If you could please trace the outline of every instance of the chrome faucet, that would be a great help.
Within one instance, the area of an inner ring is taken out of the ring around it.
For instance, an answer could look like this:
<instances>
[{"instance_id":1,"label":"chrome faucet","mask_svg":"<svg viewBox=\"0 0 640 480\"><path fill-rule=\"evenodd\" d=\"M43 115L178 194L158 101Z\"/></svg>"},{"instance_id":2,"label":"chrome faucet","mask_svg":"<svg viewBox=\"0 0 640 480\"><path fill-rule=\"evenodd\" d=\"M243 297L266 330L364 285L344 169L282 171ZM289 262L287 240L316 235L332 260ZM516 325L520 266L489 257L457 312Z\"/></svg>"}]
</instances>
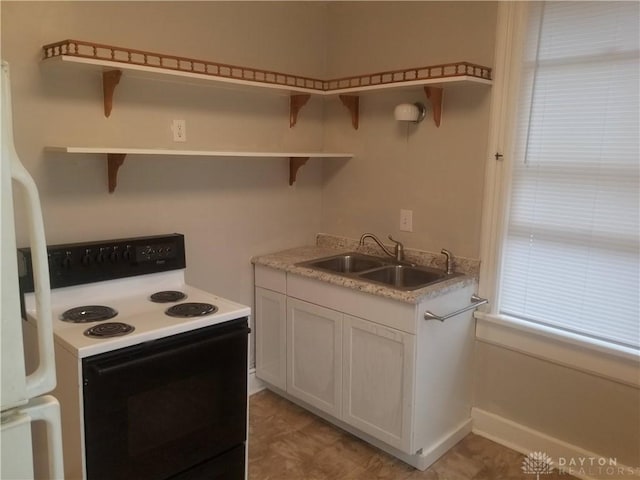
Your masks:
<instances>
[{"instance_id":1,"label":"chrome faucet","mask_svg":"<svg viewBox=\"0 0 640 480\"><path fill-rule=\"evenodd\" d=\"M449 275L453 273L453 255L450 251L446 249L442 249L440 254L444 254L446 257L446 274Z\"/></svg>"},{"instance_id":2,"label":"chrome faucet","mask_svg":"<svg viewBox=\"0 0 640 480\"><path fill-rule=\"evenodd\" d=\"M389 240L395 243L394 249L393 253L382 244L382 243L374 234L370 233L364 233L360 238L359 245L363 246L366 238L370 238L374 240L386 254L396 259L396 261L401 262L404 260L404 247L402 243L393 239L391 235L388 236Z\"/></svg>"}]
</instances>

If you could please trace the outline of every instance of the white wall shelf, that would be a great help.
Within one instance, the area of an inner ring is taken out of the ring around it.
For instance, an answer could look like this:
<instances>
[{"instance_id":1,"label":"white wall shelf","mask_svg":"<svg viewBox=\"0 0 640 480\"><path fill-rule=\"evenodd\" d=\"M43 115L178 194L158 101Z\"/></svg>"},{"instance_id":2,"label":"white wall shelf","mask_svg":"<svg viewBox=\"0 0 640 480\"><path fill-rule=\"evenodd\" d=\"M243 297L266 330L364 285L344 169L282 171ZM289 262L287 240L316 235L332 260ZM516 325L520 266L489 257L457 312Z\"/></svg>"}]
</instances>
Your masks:
<instances>
[{"instance_id":1,"label":"white wall shelf","mask_svg":"<svg viewBox=\"0 0 640 480\"><path fill-rule=\"evenodd\" d=\"M66 40L43 46L45 64L52 64L84 67L102 72L103 78L104 113L108 117L113 107L113 95L123 73L135 77L180 81L186 83L199 83L267 89L273 92L290 96L290 126L295 125L299 111L311 95L334 96L338 95L351 114L352 125L357 130L359 119L359 94L397 88L423 87L433 107L435 124L439 126L442 101L442 87L454 84L474 84L491 85L491 68L466 62L460 62L373 73L326 80L190 58L76 40Z\"/></svg>"},{"instance_id":2,"label":"white wall shelf","mask_svg":"<svg viewBox=\"0 0 640 480\"><path fill-rule=\"evenodd\" d=\"M73 154L105 154L107 159L109 192L113 193L117 185L117 177L119 169L128 155L177 156L226 157L265 158L289 158L289 186L295 182L298 170L311 158L343 158L348 159L353 157L353 153L315 152L284 152L246 151L225 151L191 150L158 149L140 148L93 147L71 146L47 146L44 151Z\"/></svg>"}]
</instances>

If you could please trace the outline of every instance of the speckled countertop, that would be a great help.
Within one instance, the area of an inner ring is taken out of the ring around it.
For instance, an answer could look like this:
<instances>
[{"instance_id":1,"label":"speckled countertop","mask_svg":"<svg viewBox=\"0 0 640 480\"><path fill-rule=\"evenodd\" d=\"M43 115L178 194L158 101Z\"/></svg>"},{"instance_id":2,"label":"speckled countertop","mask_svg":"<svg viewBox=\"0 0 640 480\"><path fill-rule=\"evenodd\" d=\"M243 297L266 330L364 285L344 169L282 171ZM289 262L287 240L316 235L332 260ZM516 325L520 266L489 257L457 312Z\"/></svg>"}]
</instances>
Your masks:
<instances>
[{"instance_id":1,"label":"speckled countertop","mask_svg":"<svg viewBox=\"0 0 640 480\"><path fill-rule=\"evenodd\" d=\"M411 291L404 291L354 278L297 265L302 262L354 251L370 255L381 256L381 250L374 244L359 247L357 241L350 239L323 234L318 234L316 246L303 246L252 258L252 263L323 281L367 293L409 303L415 303L476 283L479 267L479 261L455 256L454 267L455 271L463 274L435 284ZM444 270L442 255L417 250L405 249L406 260L415 264Z\"/></svg>"}]
</instances>

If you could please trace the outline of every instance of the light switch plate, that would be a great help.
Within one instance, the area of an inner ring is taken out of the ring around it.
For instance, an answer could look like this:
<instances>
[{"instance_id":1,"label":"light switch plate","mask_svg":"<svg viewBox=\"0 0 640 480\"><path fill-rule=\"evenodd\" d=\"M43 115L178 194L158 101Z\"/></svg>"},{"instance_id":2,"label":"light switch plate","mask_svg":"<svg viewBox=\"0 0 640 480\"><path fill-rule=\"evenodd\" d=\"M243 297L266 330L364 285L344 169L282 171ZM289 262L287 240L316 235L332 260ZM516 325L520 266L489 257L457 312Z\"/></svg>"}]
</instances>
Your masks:
<instances>
[{"instance_id":1,"label":"light switch plate","mask_svg":"<svg viewBox=\"0 0 640 480\"><path fill-rule=\"evenodd\" d=\"M177 119L172 121L172 125L173 139L174 142L186 142L186 124L185 120L181 119Z\"/></svg>"},{"instance_id":2,"label":"light switch plate","mask_svg":"<svg viewBox=\"0 0 640 480\"><path fill-rule=\"evenodd\" d=\"M412 210L400 209L400 231L411 232L413 231L413 224L412 220L413 212Z\"/></svg>"}]
</instances>

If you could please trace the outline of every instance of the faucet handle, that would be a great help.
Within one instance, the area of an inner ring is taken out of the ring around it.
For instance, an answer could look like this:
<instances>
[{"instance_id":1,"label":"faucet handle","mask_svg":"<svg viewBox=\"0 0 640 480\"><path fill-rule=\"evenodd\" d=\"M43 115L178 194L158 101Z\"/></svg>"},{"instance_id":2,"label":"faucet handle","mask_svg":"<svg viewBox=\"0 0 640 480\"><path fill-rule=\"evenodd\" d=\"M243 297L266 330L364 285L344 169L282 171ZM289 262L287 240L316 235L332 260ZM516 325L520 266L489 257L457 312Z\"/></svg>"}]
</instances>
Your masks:
<instances>
[{"instance_id":1,"label":"faucet handle","mask_svg":"<svg viewBox=\"0 0 640 480\"><path fill-rule=\"evenodd\" d=\"M388 235L388 239L395 243L394 253L395 253L396 260L400 262L404 260L404 246L401 242L396 240L390 235Z\"/></svg>"},{"instance_id":2,"label":"faucet handle","mask_svg":"<svg viewBox=\"0 0 640 480\"><path fill-rule=\"evenodd\" d=\"M388 235L388 239L395 243L396 248L400 247L401 249L403 246L403 244L399 241L395 240L392 236L393 235Z\"/></svg>"},{"instance_id":3,"label":"faucet handle","mask_svg":"<svg viewBox=\"0 0 640 480\"><path fill-rule=\"evenodd\" d=\"M448 275L453 273L453 254L448 250L443 248L441 251L441 254L444 254L446 258L446 272Z\"/></svg>"}]
</instances>

